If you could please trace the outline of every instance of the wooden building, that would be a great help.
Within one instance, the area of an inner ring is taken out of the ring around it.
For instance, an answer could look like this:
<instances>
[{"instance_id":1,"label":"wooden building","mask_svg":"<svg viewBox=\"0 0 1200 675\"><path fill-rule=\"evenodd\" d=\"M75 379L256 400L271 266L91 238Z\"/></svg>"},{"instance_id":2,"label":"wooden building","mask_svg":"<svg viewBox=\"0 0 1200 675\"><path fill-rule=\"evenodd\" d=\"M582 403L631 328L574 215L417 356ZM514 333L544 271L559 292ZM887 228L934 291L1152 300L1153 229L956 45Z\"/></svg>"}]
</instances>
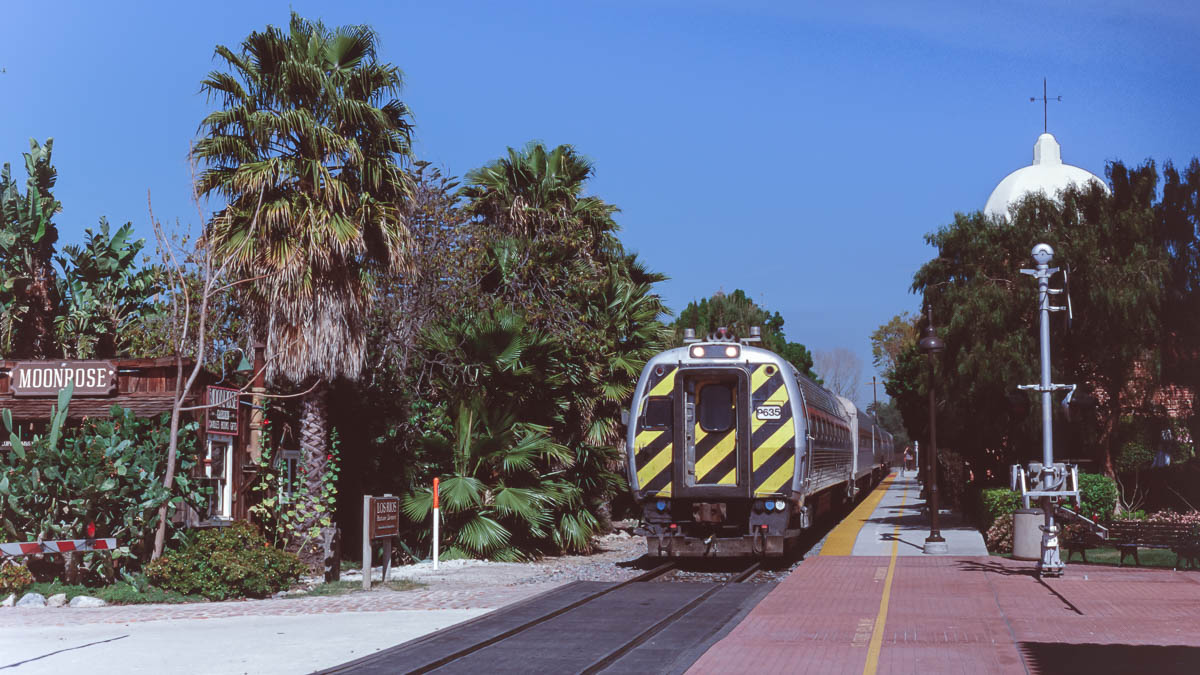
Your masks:
<instances>
[{"instance_id":1,"label":"wooden building","mask_svg":"<svg viewBox=\"0 0 1200 675\"><path fill-rule=\"evenodd\" d=\"M44 432L59 391L69 381L76 385L69 407L68 422L77 423L85 418L108 417L114 404L132 410L140 418L155 417L171 411L180 372L173 357L148 359L0 361L0 409L10 409L16 431L23 436ZM248 518L248 494L256 473L250 447L257 447L257 430L249 427L261 418L252 412L249 394L240 394L235 384L211 382L214 378L202 371L185 406L212 406L183 414L201 423L199 443L202 454L194 475L211 490L209 502L204 509L175 513L175 520L191 526L217 526ZM193 364L189 361L183 363L182 376L185 382ZM11 443L4 439L0 452L10 451Z\"/></svg>"}]
</instances>

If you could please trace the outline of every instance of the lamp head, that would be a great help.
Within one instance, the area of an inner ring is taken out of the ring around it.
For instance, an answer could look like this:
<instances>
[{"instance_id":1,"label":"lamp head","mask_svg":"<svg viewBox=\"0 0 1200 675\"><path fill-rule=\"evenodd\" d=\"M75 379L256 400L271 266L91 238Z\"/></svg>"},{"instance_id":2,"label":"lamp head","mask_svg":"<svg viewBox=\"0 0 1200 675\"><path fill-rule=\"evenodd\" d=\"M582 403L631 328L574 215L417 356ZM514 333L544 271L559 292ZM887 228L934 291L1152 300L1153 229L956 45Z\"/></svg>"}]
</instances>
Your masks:
<instances>
[{"instance_id":1,"label":"lamp head","mask_svg":"<svg viewBox=\"0 0 1200 675\"><path fill-rule=\"evenodd\" d=\"M924 330L921 338L919 342L919 348L922 353L929 354L941 352L944 348L945 344L943 340L938 337L932 325L928 325Z\"/></svg>"}]
</instances>

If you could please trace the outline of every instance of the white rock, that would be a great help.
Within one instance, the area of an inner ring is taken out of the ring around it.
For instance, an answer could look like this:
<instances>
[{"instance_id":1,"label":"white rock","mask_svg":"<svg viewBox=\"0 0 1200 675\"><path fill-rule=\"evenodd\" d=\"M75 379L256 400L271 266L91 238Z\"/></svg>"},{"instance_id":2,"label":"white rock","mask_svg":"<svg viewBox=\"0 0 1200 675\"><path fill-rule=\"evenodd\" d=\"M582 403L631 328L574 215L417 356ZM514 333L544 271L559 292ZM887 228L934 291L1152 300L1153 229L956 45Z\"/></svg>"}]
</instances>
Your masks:
<instances>
[{"instance_id":1,"label":"white rock","mask_svg":"<svg viewBox=\"0 0 1200 675\"><path fill-rule=\"evenodd\" d=\"M70 600L69 606L75 608L89 608L105 606L107 603L101 599L89 596L76 596Z\"/></svg>"},{"instance_id":2,"label":"white rock","mask_svg":"<svg viewBox=\"0 0 1200 675\"><path fill-rule=\"evenodd\" d=\"M10 594L0 603L0 607L13 607L15 603L15 594Z\"/></svg>"},{"instance_id":3,"label":"white rock","mask_svg":"<svg viewBox=\"0 0 1200 675\"><path fill-rule=\"evenodd\" d=\"M67 602L65 593L59 593L49 597L46 602L46 606L51 607L63 607Z\"/></svg>"},{"instance_id":4,"label":"white rock","mask_svg":"<svg viewBox=\"0 0 1200 675\"><path fill-rule=\"evenodd\" d=\"M39 593L26 593L16 604L17 607L45 607L46 603L46 597Z\"/></svg>"}]
</instances>

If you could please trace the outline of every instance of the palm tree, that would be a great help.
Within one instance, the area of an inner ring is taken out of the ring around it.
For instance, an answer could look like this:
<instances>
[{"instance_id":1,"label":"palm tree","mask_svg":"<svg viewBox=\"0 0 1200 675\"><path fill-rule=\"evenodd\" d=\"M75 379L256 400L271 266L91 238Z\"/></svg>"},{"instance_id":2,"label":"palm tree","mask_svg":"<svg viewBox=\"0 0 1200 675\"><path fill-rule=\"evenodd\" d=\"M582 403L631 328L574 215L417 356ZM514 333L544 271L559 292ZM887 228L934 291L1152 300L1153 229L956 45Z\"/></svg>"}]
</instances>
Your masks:
<instances>
[{"instance_id":1,"label":"palm tree","mask_svg":"<svg viewBox=\"0 0 1200 675\"><path fill-rule=\"evenodd\" d=\"M423 336L424 347L456 366L436 371L440 390L447 392L451 426L449 433L426 435L423 446L427 456L438 458L446 527L442 530L450 544L445 557L471 557L498 560L522 560L559 543L555 514L577 498L578 489L562 478L573 459L569 450L553 441L546 426L529 421L530 408L554 408L555 401L545 395L564 384L551 371L557 347L542 334L529 328L521 316L506 308L495 308L459 318L445 320L427 328ZM426 522L433 502L430 489L410 491L403 503L404 512L415 522Z\"/></svg>"},{"instance_id":2,"label":"palm tree","mask_svg":"<svg viewBox=\"0 0 1200 675\"><path fill-rule=\"evenodd\" d=\"M626 254L615 236L617 208L594 196L583 196L584 183L593 173L592 164L566 144L550 150L535 142L467 175L468 184L460 191L468 200L465 209L497 239L490 247L488 266L495 270L483 279L482 289L525 311L531 324L551 335L559 346L555 371L565 381L560 393L566 403L554 406L553 437L572 451L574 458L563 474L575 490L556 506L554 539L563 549L586 550L606 499L623 486L619 473L619 412L645 360L665 345L666 334L658 317L666 312L659 298L651 292L652 284L663 279Z\"/></svg>"},{"instance_id":3,"label":"palm tree","mask_svg":"<svg viewBox=\"0 0 1200 675\"><path fill-rule=\"evenodd\" d=\"M327 385L337 377L358 378L363 366L367 320L377 271L406 269L411 247L403 212L410 190L400 163L411 158L409 109L395 97L403 86L400 69L377 61L375 33L367 26L347 26L331 29L293 14L287 31L271 26L247 36L238 52L219 45L215 51L227 70L211 72L201 88L222 107L204 118L194 154L207 164L196 184L198 194L220 196L226 204L209 222L204 238L236 280L251 280L242 287L257 335L266 341L269 379L303 388L301 442L310 494L319 495L328 446ZM309 530L320 529L319 546L299 553L316 572L330 554L331 522L327 514L309 524Z\"/></svg>"}]
</instances>

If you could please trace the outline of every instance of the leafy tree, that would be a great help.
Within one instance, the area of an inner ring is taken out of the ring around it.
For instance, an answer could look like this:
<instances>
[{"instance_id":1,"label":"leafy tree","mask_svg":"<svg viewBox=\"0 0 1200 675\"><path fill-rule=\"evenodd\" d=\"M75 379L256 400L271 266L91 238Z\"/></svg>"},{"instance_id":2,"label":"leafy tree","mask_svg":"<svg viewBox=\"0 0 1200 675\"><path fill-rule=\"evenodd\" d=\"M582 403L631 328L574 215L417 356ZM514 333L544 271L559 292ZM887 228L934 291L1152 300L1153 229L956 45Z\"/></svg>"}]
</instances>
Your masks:
<instances>
[{"instance_id":1,"label":"leafy tree","mask_svg":"<svg viewBox=\"0 0 1200 675\"><path fill-rule=\"evenodd\" d=\"M676 344L682 344L683 328L694 328L699 338L711 333L719 327L726 327L739 337L749 336L749 327L758 326L762 331L762 346L778 354L791 363L803 374L819 382L820 378L813 368L813 356L803 344L787 341L783 331L784 319L777 311L773 314L750 299L743 290L738 289L729 295L719 291L710 298L690 302L673 324Z\"/></svg>"},{"instance_id":2,"label":"leafy tree","mask_svg":"<svg viewBox=\"0 0 1200 675\"><path fill-rule=\"evenodd\" d=\"M51 192L58 177L51 161L53 138L40 145L31 138L29 153L24 154L27 178L25 194L21 194L7 162L0 171L0 254L0 310L4 311L0 324L0 351L19 358L48 358L55 354L53 322L60 303L52 262L58 231L51 219L63 208Z\"/></svg>"},{"instance_id":3,"label":"leafy tree","mask_svg":"<svg viewBox=\"0 0 1200 675\"><path fill-rule=\"evenodd\" d=\"M896 315L873 332L870 337L872 347L873 365L877 368L881 369L885 376L894 370L900 357L904 350L916 344L918 336L917 329L917 317L913 316L906 311Z\"/></svg>"},{"instance_id":4,"label":"leafy tree","mask_svg":"<svg viewBox=\"0 0 1200 675\"><path fill-rule=\"evenodd\" d=\"M403 209L411 191L400 163L411 155L409 111L395 96L403 83L400 69L377 60L377 35L365 25L330 28L292 14L287 31L273 26L249 34L237 51L218 45L216 54L228 71L213 71L200 87L222 107L204 118L194 154L208 164L195 185L199 195L220 195L228 204L214 216L204 236L237 279L255 279L243 289L256 334L265 339L271 381L292 383L304 390L301 441L310 494L319 494L329 445L327 418L328 383L339 377L357 379L363 368L368 321L377 271L405 268L411 253ZM331 519L324 517L321 543L299 554L316 571L329 556L332 539Z\"/></svg>"},{"instance_id":5,"label":"leafy tree","mask_svg":"<svg viewBox=\"0 0 1200 675\"><path fill-rule=\"evenodd\" d=\"M1057 326L1052 333L1054 381L1080 383L1104 392L1103 403L1071 425L1057 424L1058 448L1074 445L1072 455L1092 452L1109 474L1113 473L1117 422L1125 408L1137 404L1128 394L1140 363L1153 365L1171 253L1156 242L1162 211L1154 202L1158 179L1153 163L1130 170L1118 162L1109 167L1112 195L1095 186L1065 190L1056 201L1039 194L1025 197L1007 224L985 218L981 213L957 214L953 223L926 237L940 253L915 275L913 290L923 294L947 349L935 359L940 444L957 449L974 462L1005 464L1040 457L1039 425L1018 404L1028 393L1014 394L1016 385L1037 381L1038 323L1035 284L1018 271L1033 266L1028 254L1034 244L1045 241L1056 249L1054 265L1068 270L1074 318L1068 333ZM900 352L886 385L910 430L922 437L926 432L929 362L912 343ZM1152 392L1156 382L1141 381L1136 389Z\"/></svg>"},{"instance_id":6,"label":"leafy tree","mask_svg":"<svg viewBox=\"0 0 1200 675\"><path fill-rule=\"evenodd\" d=\"M564 384L559 388L546 387L542 394L547 417L537 421L550 427L552 439L574 452L574 461L565 474L580 490L579 499L557 510L557 538L576 550L586 547L595 522L604 527L606 500L622 488L619 413L631 393L630 386L646 360L666 343L660 318L666 311L651 285L665 278L646 269L635 257L625 253L616 236L618 228L613 218L618 209L597 197L583 195L585 181L594 173L593 165L569 145L549 149L535 141L470 174L461 193L466 199L466 212L472 216L478 254L468 266L479 274L480 297L520 311L529 325L557 345L556 358L550 372Z\"/></svg>"},{"instance_id":7,"label":"leafy tree","mask_svg":"<svg viewBox=\"0 0 1200 675\"><path fill-rule=\"evenodd\" d=\"M67 358L108 358L128 352L133 327L152 319L155 308L151 298L162 289L159 269L155 267L138 268L136 257L145 245L144 239L131 240L132 224L128 222L111 235L107 219L101 218L99 231L85 230L84 246L64 246L66 257L60 256L56 259L64 274L58 279L59 293L64 302L64 312L54 318L62 355Z\"/></svg>"},{"instance_id":8,"label":"leafy tree","mask_svg":"<svg viewBox=\"0 0 1200 675\"><path fill-rule=\"evenodd\" d=\"M902 454L905 447L911 445L911 439L907 432L901 412L893 401L878 403L872 403L866 410L874 415L878 424L893 435L893 443L897 453Z\"/></svg>"}]
</instances>

